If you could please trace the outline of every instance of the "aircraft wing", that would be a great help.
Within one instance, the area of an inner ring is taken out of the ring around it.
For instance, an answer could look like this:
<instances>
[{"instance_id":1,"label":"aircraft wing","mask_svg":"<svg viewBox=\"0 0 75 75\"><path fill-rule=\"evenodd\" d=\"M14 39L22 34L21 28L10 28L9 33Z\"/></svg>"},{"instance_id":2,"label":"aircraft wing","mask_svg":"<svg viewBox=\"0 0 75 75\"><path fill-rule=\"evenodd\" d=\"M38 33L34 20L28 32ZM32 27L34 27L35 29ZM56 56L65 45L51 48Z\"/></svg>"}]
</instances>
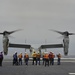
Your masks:
<instances>
[{"instance_id":1,"label":"aircraft wing","mask_svg":"<svg viewBox=\"0 0 75 75\"><path fill-rule=\"evenodd\" d=\"M41 45L40 47L41 49L48 48L62 48L63 46L63 44L50 44L52 45L49 44L47 45Z\"/></svg>"},{"instance_id":2,"label":"aircraft wing","mask_svg":"<svg viewBox=\"0 0 75 75\"><path fill-rule=\"evenodd\" d=\"M31 45L23 44L15 44L9 43L9 47L20 48L25 48L30 49L31 47Z\"/></svg>"}]
</instances>

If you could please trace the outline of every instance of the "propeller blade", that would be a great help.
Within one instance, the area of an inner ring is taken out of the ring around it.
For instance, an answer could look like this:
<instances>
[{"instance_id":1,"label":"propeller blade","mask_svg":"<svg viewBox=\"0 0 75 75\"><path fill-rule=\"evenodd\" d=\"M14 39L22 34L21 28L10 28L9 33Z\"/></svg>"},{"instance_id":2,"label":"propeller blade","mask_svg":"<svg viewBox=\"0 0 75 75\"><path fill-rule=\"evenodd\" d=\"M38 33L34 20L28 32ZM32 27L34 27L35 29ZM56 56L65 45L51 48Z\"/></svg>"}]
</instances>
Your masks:
<instances>
[{"instance_id":1,"label":"propeller blade","mask_svg":"<svg viewBox=\"0 0 75 75\"><path fill-rule=\"evenodd\" d=\"M75 35L75 33L69 33L69 35Z\"/></svg>"},{"instance_id":2,"label":"propeller blade","mask_svg":"<svg viewBox=\"0 0 75 75\"><path fill-rule=\"evenodd\" d=\"M75 33L70 33L67 31L63 32L51 29L48 30L50 30L58 33L66 36L73 35L75 35Z\"/></svg>"},{"instance_id":3,"label":"propeller blade","mask_svg":"<svg viewBox=\"0 0 75 75\"><path fill-rule=\"evenodd\" d=\"M4 33L0 33L2 36L3 34Z\"/></svg>"},{"instance_id":4,"label":"propeller blade","mask_svg":"<svg viewBox=\"0 0 75 75\"><path fill-rule=\"evenodd\" d=\"M8 32L8 34L11 34L18 31L19 31L23 29L20 29L16 30Z\"/></svg>"},{"instance_id":5,"label":"propeller blade","mask_svg":"<svg viewBox=\"0 0 75 75\"><path fill-rule=\"evenodd\" d=\"M64 32L59 31L51 29L48 30L50 30L58 33L63 35Z\"/></svg>"}]
</instances>

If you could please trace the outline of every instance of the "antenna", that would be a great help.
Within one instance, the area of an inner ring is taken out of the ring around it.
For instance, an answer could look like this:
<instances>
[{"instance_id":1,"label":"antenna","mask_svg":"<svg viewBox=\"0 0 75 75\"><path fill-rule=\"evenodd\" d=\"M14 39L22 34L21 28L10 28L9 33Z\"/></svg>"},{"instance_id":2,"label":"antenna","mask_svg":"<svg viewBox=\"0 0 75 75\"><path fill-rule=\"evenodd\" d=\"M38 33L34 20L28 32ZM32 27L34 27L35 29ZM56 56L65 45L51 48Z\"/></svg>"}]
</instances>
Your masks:
<instances>
[{"instance_id":1,"label":"antenna","mask_svg":"<svg viewBox=\"0 0 75 75\"><path fill-rule=\"evenodd\" d=\"M26 43L26 38L25 40L25 45ZM26 53L26 49L25 47L25 51Z\"/></svg>"},{"instance_id":2,"label":"antenna","mask_svg":"<svg viewBox=\"0 0 75 75\"><path fill-rule=\"evenodd\" d=\"M45 38L45 43L46 45L47 41ZM45 49L45 53L47 51L46 47Z\"/></svg>"}]
</instances>

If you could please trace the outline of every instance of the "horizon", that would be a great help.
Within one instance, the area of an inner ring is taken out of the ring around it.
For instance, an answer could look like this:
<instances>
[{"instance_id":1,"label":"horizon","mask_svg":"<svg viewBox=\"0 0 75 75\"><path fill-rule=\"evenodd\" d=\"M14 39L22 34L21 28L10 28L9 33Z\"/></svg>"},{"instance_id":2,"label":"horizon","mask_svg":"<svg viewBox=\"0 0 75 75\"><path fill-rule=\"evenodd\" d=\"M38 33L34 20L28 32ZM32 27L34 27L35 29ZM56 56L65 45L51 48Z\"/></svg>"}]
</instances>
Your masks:
<instances>
[{"instance_id":1,"label":"horizon","mask_svg":"<svg viewBox=\"0 0 75 75\"><path fill-rule=\"evenodd\" d=\"M61 38L60 40L59 38L61 35L51 31L48 30L51 29L57 30L62 32L66 31L70 32L75 33L75 9L74 11L75 7L75 0L61 0L63 1L57 0L3 0L1 1L0 2L0 6L1 4L0 8L1 12L0 10L0 32L2 32L6 30L7 31L12 31L18 29L22 29L24 30L14 33L10 35L14 37L15 38L9 38L9 42L11 43L24 44L28 44L35 48L35 49L42 45L43 44L59 44L63 43L63 39ZM75 55L75 36L71 36L69 37L70 41L69 46L69 51L68 55ZM22 54L25 50L26 49L12 48L8 48L8 56L11 55L16 51L19 53L22 52ZM49 48L51 49L46 49L53 52L56 54L60 52L63 56L64 55L63 48L58 48L60 49L56 48ZM3 36L0 35L0 51L4 50L3 49L3 44L2 39L3 41ZM26 39L26 43L25 41Z\"/></svg>"}]
</instances>

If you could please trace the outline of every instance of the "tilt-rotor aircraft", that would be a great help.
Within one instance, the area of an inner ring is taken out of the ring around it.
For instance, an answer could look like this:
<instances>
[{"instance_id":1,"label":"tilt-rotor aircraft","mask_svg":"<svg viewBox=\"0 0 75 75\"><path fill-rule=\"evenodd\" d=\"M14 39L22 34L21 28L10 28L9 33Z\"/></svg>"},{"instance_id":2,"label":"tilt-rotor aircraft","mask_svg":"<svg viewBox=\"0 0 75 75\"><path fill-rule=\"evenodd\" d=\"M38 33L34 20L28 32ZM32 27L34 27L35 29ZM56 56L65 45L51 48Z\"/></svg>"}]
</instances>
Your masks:
<instances>
[{"instance_id":1,"label":"tilt-rotor aircraft","mask_svg":"<svg viewBox=\"0 0 75 75\"><path fill-rule=\"evenodd\" d=\"M48 45L50 44L46 45L41 45L39 49L40 51L40 49L51 48L63 48L64 50L64 55L68 55L69 42L69 35L75 35L75 33L70 33L67 31L63 32L55 30L50 29L50 30L58 33L62 35L63 35L63 44L56 44Z\"/></svg>"},{"instance_id":2,"label":"tilt-rotor aircraft","mask_svg":"<svg viewBox=\"0 0 75 75\"><path fill-rule=\"evenodd\" d=\"M69 35L75 35L74 33L70 33L67 31L63 32L55 30L50 30L56 32L62 35L63 35L63 44L53 44L49 45L51 44L45 45L41 45L38 49L41 54L41 49L52 48L64 48L64 55L68 55L69 41ZM7 55L8 53L8 47L21 48L31 49L30 50L31 53L33 51L33 47L32 49L31 45L26 45L28 44L24 45L26 44L15 44L9 43L9 35L15 32L20 31L20 29L12 31L8 32L10 31L5 31L2 33L0 33L2 36L3 34L3 49L4 55Z\"/></svg>"},{"instance_id":3,"label":"tilt-rotor aircraft","mask_svg":"<svg viewBox=\"0 0 75 75\"><path fill-rule=\"evenodd\" d=\"M9 43L9 35L13 33L21 30L22 29L17 29L19 30L9 31L5 31L2 33L0 33L2 36L3 34L3 49L4 55L7 55L8 53L8 47L14 47L21 48L25 48L30 49L31 45L18 44L13 44Z\"/></svg>"}]
</instances>

